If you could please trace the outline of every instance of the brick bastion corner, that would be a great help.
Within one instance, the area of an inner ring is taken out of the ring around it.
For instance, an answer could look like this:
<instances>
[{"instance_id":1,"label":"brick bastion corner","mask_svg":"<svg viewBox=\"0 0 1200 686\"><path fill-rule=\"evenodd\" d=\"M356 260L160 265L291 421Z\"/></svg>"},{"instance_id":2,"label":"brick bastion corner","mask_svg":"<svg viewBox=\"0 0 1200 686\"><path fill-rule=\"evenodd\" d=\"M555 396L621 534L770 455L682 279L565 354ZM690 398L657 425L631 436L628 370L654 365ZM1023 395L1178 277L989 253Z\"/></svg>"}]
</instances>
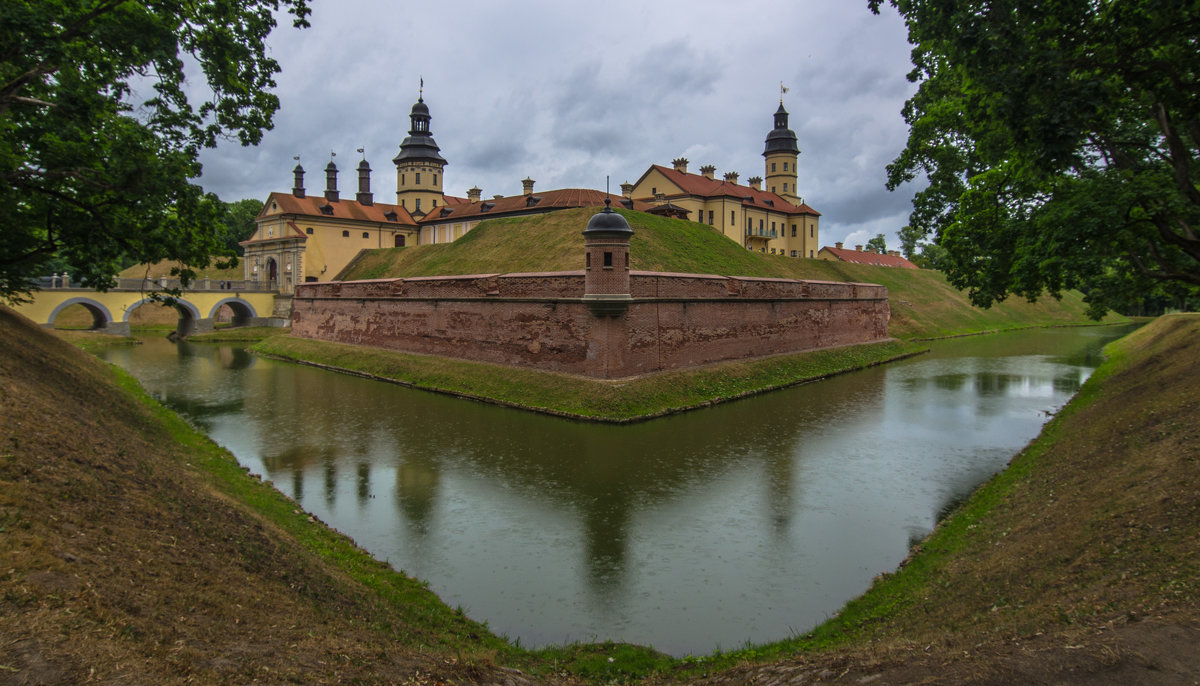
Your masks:
<instances>
[{"instance_id":1,"label":"brick bastion corner","mask_svg":"<svg viewBox=\"0 0 1200 686\"><path fill-rule=\"evenodd\" d=\"M628 295L620 294L615 307L597 307L596 300L611 297L585 294L585 270L564 272L485 274L298 284L293 301L292 334L307 338L540 369L604 379L613 379L718 362L887 340L890 312L886 287L870 284L628 271Z\"/></svg>"}]
</instances>

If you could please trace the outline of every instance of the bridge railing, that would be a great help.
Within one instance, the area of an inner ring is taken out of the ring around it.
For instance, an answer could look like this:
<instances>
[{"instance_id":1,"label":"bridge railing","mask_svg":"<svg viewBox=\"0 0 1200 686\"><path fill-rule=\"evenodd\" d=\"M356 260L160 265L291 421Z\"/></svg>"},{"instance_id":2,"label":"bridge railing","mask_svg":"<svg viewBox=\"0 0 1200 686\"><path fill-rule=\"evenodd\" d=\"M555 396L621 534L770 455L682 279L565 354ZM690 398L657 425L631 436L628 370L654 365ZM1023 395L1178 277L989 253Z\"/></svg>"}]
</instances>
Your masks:
<instances>
[{"instance_id":1,"label":"bridge railing","mask_svg":"<svg viewBox=\"0 0 1200 686\"><path fill-rule=\"evenodd\" d=\"M191 281L187 287L182 289L185 292L224 291L270 291L279 289L277 281L261 280L238 280L199 278ZM170 288L177 289L181 286L180 280L176 278L162 277L160 278L118 278L115 290L158 291ZM86 284L76 280L72 280L68 274L56 274L40 277L37 281L38 289L45 290L72 288L87 288Z\"/></svg>"}]
</instances>

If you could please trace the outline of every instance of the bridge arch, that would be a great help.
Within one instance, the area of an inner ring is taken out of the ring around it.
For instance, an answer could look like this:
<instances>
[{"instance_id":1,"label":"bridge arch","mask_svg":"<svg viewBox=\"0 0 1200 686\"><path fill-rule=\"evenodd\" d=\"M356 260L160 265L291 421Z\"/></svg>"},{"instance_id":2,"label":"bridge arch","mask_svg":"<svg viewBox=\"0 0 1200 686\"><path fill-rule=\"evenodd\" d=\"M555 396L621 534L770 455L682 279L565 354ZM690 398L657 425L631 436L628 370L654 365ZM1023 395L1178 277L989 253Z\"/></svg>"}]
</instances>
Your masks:
<instances>
[{"instance_id":1,"label":"bridge arch","mask_svg":"<svg viewBox=\"0 0 1200 686\"><path fill-rule=\"evenodd\" d=\"M219 300L211 309L208 315L209 320L214 320L222 307L228 305L233 313L233 319L231 323L232 327L247 326L257 322L259 316L253 305L239 298L234 297L230 297Z\"/></svg>"},{"instance_id":2,"label":"bridge arch","mask_svg":"<svg viewBox=\"0 0 1200 686\"><path fill-rule=\"evenodd\" d=\"M88 297L73 297L63 301L55 307L47 319L46 325L52 327L59 314L65 309L74 305L81 305L93 316L93 325L90 329L107 329L114 323L114 319L106 306Z\"/></svg>"},{"instance_id":3,"label":"bridge arch","mask_svg":"<svg viewBox=\"0 0 1200 686\"><path fill-rule=\"evenodd\" d=\"M182 338L197 331L197 323L201 318L199 309L193 304L182 298L176 298L172 307L178 312L180 317L177 325L176 334ZM128 323L133 312L141 306L149 304L161 304L161 302L150 298L141 298L126 307L123 318L124 322Z\"/></svg>"}]
</instances>

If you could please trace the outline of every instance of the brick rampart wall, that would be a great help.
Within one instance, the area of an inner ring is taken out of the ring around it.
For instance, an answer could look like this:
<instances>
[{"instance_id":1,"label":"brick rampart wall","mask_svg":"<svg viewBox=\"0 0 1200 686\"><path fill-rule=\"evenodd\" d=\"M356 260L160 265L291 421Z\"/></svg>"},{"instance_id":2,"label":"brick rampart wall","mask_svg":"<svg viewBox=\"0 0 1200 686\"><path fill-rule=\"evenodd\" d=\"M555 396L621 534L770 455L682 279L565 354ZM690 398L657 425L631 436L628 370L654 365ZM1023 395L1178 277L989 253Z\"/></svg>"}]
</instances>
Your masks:
<instances>
[{"instance_id":1,"label":"brick rampart wall","mask_svg":"<svg viewBox=\"0 0 1200 686\"><path fill-rule=\"evenodd\" d=\"M886 288L879 285L645 272L631 272L630 288L633 299L622 316L596 317L583 301L584 271L522 274L494 274L301 284L297 288L293 304L292 333L302 337L537 368L603 378L618 378L715 362L884 340L890 315Z\"/></svg>"}]
</instances>

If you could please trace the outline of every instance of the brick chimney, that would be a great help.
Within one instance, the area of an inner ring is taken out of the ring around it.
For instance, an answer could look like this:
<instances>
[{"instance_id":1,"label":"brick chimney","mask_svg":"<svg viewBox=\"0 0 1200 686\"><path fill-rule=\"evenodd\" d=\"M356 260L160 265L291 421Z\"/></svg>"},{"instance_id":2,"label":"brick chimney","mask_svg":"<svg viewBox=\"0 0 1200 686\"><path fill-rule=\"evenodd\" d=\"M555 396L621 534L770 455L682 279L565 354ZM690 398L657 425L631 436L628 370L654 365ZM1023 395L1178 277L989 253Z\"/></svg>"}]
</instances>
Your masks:
<instances>
[{"instance_id":1,"label":"brick chimney","mask_svg":"<svg viewBox=\"0 0 1200 686\"><path fill-rule=\"evenodd\" d=\"M674 170L683 173L687 173L687 168L689 160L683 157L681 157L672 161L674 168Z\"/></svg>"},{"instance_id":2,"label":"brick chimney","mask_svg":"<svg viewBox=\"0 0 1200 686\"><path fill-rule=\"evenodd\" d=\"M523 195L532 195L535 182L532 178L527 177L522 180L523 190Z\"/></svg>"},{"instance_id":3,"label":"brick chimney","mask_svg":"<svg viewBox=\"0 0 1200 686\"><path fill-rule=\"evenodd\" d=\"M858 252L862 252L863 247L861 244L855 246L855 251Z\"/></svg>"},{"instance_id":4,"label":"brick chimney","mask_svg":"<svg viewBox=\"0 0 1200 686\"><path fill-rule=\"evenodd\" d=\"M367 161L363 158L357 168L358 172L358 191L356 195L356 199L360 204L368 206L373 205L373 195L370 190L370 174L371 170Z\"/></svg>"},{"instance_id":5,"label":"brick chimney","mask_svg":"<svg viewBox=\"0 0 1200 686\"><path fill-rule=\"evenodd\" d=\"M632 193L635 186L631 183L627 181L621 184L622 197L627 198L632 198Z\"/></svg>"},{"instance_id":6,"label":"brick chimney","mask_svg":"<svg viewBox=\"0 0 1200 686\"><path fill-rule=\"evenodd\" d=\"M735 171L731 172L726 172L724 175L724 180L729 183L737 185L739 174Z\"/></svg>"},{"instance_id":7,"label":"brick chimney","mask_svg":"<svg viewBox=\"0 0 1200 686\"><path fill-rule=\"evenodd\" d=\"M750 187L756 190L761 190L762 177L755 176L753 177L749 177L747 181Z\"/></svg>"},{"instance_id":8,"label":"brick chimney","mask_svg":"<svg viewBox=\"0 0 1200 686\"><path fill-rule=\"evenodd\" d=\"M475 186L467 190L467 198L469 202L476 202L480 201L481 197L482 191L479 187Z\"/></svg>"},{"instance_id":9,"label":"brick chimney","mask_svg":"<svg viewBox=\"0 0 1200 686\"><path fill-rule=\"evenodd\" d=\"M293 195L298 198L302 198L305 197L304 179L304 168L299 164L297 164L293 171L294 175L294 186L292 190Z\"/></svg>"},{"instance_id":10,"label":"brick chimney","mask_svg":"<svg viewBox=\"0 0 1200 686\"><path fill-rule=\"evenodd\" d=\"M700 168L701 173L703 177L711 180L714 179L716 167L713 165L705 165Z\"/></svg>"},{"instance_id":11,"label":"brick chimney","mask_svg":"<svg viewBox=\"0 0 1200 686\"><path fill-rule=\"evenodd\" d=\"M325 169L326 175L326 188L324 196L328 202L337 202L339 199L339 193L337 187L337 168L332 159Z\"/></svg>"},{"instance_id":12,"label":"brick chimney","mask_svg":"<svg viewBox=\"0 0 1200 686\"><path fill-rule=\"evenodd\" d=\"M843 249L843 242L836 242L834 246L838 249Z\"/></svg>"}]
</instances>

